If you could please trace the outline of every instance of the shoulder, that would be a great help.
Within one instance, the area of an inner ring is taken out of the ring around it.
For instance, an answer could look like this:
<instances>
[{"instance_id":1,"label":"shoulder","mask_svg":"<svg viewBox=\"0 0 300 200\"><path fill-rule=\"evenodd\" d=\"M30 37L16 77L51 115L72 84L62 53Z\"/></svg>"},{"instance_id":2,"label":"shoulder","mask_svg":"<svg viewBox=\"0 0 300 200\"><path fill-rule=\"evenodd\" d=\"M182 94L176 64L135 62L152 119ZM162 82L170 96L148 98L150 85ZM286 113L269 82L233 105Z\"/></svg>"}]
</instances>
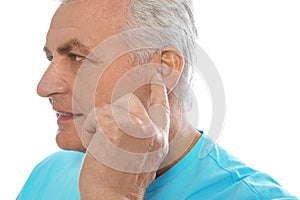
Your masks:
<instances>
[{"instance_id":1,"label":"shoulder","mask_svg":"<svg viewBox=\"0 0 300 200\"><path fill-rule=\"evenodd\" d=\"M251 200L282 199L297 199L290 195L284 188L268 175L260 172L246 165L242 161L228 153L221 147L210 140L206 136L202 136L195 146L190 151L187 155L174 166L165 173L156 179L154 181L147 190L146 199L185 199L196 200L200 199L221 200L225 199L244 200L244 199Z\"/></svg>"},{"instance_id":2,"label":"shoulder","mask_svg":"<svg viewBox=\"0 0 300 200\"><path fill-rule=\"evenodd\" d=\"M84 155L83 153L72 151L59 151L52 154L43 160L34 168L22 189L17 199L37 199L46 198L63 199L57 197L68 192L72 194L77 192L78 183L78 179L81 165Z\"/></svg>"},{"instance_id":3,"label":"shoulder","mask_svg":"<svg viewBox=\"0 0 300 200\"><path fill-rule=\"evenodd\" d=\"M216 144L211 147L206 153L201 152L206 145L210 143L208 139L204 137L202 142L203 146L199 150L199 165L203 166L205 163L202 173L206 174L207 178L204 178L208 184L193 193L190 199L196 199L204 193L211 190L210 199L280 199L297 199L292 196L277 182L270 176L268 174L262 173L244 164L241 160L226 152L223 148Z\"/></svg>"},{"instance_id":4,"label":"shoulder","mask_svg":"<svg viewBox=\"0 0 300 200\"><path fill-rule=\"evenodd\" d=\"M69 165L73 164L77 165L82 163L79 163L83 160L84 154L85 153L74 151L59 151L52 154L47 157L36 166L36 168L41 168L46 166L55 167L56 165L65 164Z\"/></svg>"},{"instance_id":5,"label":"shoulder","mask_svg":"<svg viewBox=\"0 0 300 200\"><path fill-rule=\"evenodd\" d=\"M50 176L57 176L61 173L68 172L67 174L69 174L73 171L74 172L78 170L80 168L84 155L83 153L74 151L59 151L57 152L52 154L43 160L38 164L36 166L33 170L30 176L30 177L41 178L45 175L46 178ZM55 172L55 174L52 174L48 172Z\"/></svg>"}]
</instances>

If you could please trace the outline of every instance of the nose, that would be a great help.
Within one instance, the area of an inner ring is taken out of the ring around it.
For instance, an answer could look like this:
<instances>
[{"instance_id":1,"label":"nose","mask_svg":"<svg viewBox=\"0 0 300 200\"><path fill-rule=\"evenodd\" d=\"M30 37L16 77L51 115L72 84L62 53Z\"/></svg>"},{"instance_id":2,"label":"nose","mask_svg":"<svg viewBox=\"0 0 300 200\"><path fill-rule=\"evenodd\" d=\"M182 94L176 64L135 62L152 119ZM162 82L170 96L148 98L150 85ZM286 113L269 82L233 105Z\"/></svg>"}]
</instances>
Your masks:
<instances>
[{"instance_id":1,"label":"nose","mask_svg":"<svg viewBox=\"0 0 300 200\"><path fill-rule=\"evenodd\" d=\"M58 94L62 94L67 92L69 87L65 79L64 78L63 73L61 73L57 64L53 63L51 63L47 70L42 77L37 87L37 92L39 96L44 97L50 97L53 95Z\"/></svg>"}]
</instances>

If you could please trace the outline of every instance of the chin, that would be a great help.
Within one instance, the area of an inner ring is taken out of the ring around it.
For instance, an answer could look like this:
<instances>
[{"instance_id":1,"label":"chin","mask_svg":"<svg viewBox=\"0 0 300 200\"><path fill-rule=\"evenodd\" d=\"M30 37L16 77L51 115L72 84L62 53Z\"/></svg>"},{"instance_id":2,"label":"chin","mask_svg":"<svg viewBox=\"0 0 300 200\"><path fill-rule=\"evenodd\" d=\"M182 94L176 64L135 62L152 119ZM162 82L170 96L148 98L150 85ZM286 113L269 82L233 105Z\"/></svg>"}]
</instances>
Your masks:
<instances>
[{"instance_id":1,"label":"chin","mask_svg":"<svg viewBox=\"0 0 300 200\"><path fill-rule=\"evenodd\" d=\"M72 150L74 151L85 152L86 150L83 146L81 141L79 137L77 135L73 134L68 134L63 132L59 132L56 137L56 142L59 148L60 148L64 150Z\"/></svg>"}]
</instances>

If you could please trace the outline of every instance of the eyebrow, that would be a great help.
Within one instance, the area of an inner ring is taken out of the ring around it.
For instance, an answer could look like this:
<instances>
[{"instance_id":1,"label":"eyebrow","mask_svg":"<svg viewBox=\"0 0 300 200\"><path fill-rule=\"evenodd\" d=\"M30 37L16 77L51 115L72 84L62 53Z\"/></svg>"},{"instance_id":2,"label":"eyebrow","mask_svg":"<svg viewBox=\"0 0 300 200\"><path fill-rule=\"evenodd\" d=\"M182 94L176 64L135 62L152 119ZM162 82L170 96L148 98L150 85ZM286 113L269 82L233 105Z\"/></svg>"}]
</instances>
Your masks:
<instances>
[{"instance_id":1,"label":"eyebrow","mask_svg":"<svg viewBox=\"0 0 300 200\"><path fill-rule=\"evenodd\" d=\"M72 51L73 50L78 50L83 53L85 54L89 54L89 48L85 45L79 40L76 38L74 38L67 41L61 45L57 47L56 51L61 55L66 54ZM43 49L43 51L47 54L51 54L51 52L47 46L45 45Z\"/></svg>"}]
</instances>

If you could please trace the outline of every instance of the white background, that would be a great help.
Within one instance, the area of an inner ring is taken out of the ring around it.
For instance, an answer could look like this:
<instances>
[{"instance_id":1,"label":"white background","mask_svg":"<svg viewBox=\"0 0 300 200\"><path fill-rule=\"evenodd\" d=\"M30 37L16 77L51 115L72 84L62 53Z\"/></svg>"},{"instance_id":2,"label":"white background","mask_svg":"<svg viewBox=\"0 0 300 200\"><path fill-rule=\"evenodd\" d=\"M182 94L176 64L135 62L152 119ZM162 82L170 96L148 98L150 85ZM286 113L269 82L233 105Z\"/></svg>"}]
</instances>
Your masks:
<instances>
[{"instance_id":1,"label":"white background","mask_svg":"<svg viewBox=\"0 0 300 200\"><path fill-rule=\"evenodd\" d=\"M219 143L226 149L254 168L268 173L278 181L293 194L300 197L299 183L300 175L299 143L300 97L299 93L300 85L300 26L300 2L296 0L229 0L225 1L217 0L195 0L195 10L199 32L199 43L209 55L214 62L223 80L227 101L226 121ZM46 34L52 14L58 5L56 1L27 0L2 1L0 8L1 35L0 40L1 61L0 86L1 98L1 142L0 199L15 199L34 166L45 157L58 149L55 144L56 124L56 117L49 104L48 100L38 97L35 91L36 86L48 63L42 51ZM202 122L201 129L207 130L207 120L203 120L203 116L207 111L203 105L201 116Z\"/></svg>"}]
</instances>

